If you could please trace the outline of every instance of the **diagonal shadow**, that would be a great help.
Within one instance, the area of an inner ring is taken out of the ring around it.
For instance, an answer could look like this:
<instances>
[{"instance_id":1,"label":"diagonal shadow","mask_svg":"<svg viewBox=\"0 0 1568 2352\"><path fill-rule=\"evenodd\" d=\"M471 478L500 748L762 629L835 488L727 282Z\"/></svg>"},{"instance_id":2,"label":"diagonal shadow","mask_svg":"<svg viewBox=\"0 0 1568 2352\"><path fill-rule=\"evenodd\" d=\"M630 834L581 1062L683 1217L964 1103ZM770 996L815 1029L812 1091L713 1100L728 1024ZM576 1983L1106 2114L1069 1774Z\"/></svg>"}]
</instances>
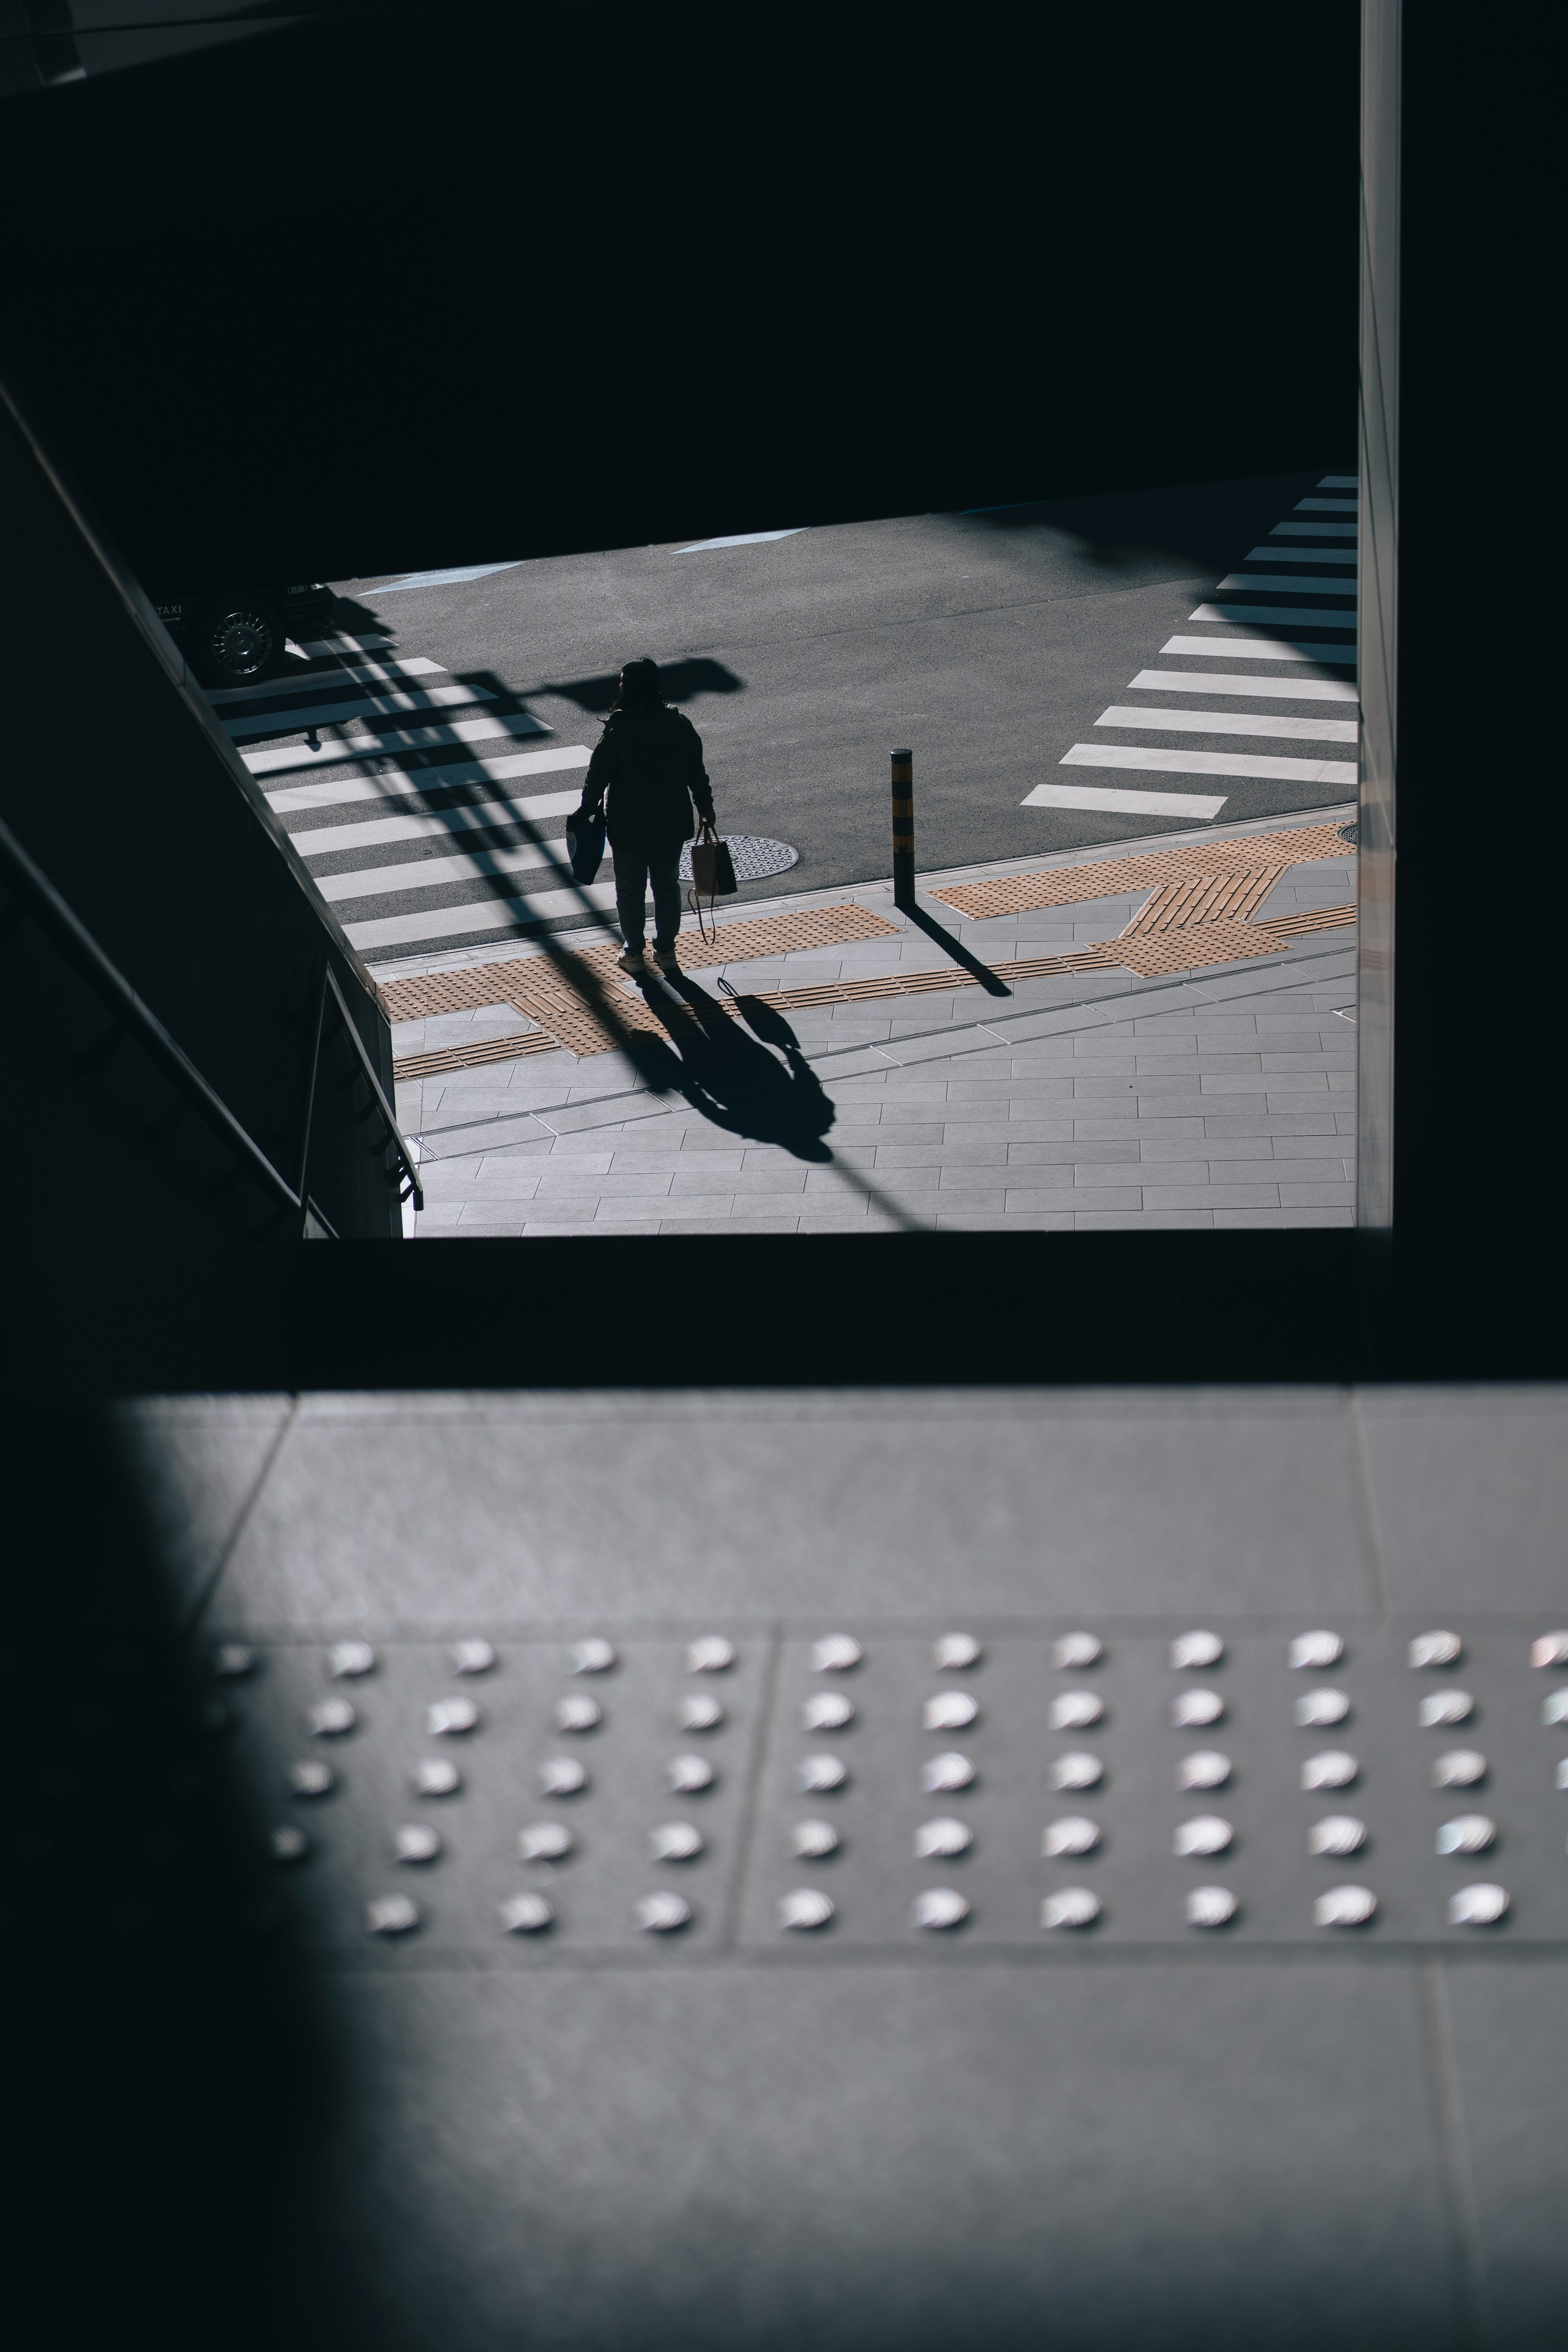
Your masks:
<instances>
[{"instance_id":1,"label":"diagonal shadow","mask_svg":"<svg viewBox=\"0 0 1568 2352\"><path fill-rule=\"evenodd\" d=\"M661 1064L667 1091L679 1092L706 1119L724 1131L782 1148L798 1159L821 1166L841 1167L825 1139L836 1117L836 1107L804 1055L796 1034L782 1014L758 997L739 995L721 979L720 984L732 1000L740 1022L685 974L669 974L663 988L650 979L641 986L644 1001L665 1027L669 1042L644 1040ZM859 1171L841 1171L879 1213L908 1233L925 1230Z\"/></svg>"},{"instance_id":2,"label":"diagonal shadow","mask_svg":"<svg viewBox=\"0 0 1568 2352\"><path fill-rule=\"evenodd\" d=\"M911 922L944 949L953 961L977 981L989 995L1005 997L1013 992L989 967L977 958L938 921L917 906L900 909Z\"/></svg>"}]
</instances>

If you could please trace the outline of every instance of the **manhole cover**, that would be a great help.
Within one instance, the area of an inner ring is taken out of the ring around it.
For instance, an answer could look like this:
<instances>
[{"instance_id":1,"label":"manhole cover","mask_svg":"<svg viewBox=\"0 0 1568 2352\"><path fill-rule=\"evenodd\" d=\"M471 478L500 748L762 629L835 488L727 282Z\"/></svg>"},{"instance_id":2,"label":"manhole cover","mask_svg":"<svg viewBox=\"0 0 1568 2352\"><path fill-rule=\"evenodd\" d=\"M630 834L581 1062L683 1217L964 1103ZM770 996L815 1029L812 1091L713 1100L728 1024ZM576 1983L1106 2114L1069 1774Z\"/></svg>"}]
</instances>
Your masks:
<instances>
[{"instance_id":1,"label":"manhole cover","mask_svg":"<svg viewBox=\"0 0 1568 2352\"><path fill-rule=\"evenodd\" d=\"M1337 836L1348 845L1357 845L1359 839L1359 821L1354 821L1337 827Z\"/></svg>"},{"instance_id":2,"label":"manhole cover","mask_svg":"<svg viewBox=\"0 0 1568 2352\"><path fill-rule=\"evenodd\" d=\"M789 845L767 838L734 835L726 836L738 884L779 874L799 862L800 852ZM689 843L683 850L679 870L682 882L689 885L692 879L691 848Z\"/></svg>"}]
</instances>

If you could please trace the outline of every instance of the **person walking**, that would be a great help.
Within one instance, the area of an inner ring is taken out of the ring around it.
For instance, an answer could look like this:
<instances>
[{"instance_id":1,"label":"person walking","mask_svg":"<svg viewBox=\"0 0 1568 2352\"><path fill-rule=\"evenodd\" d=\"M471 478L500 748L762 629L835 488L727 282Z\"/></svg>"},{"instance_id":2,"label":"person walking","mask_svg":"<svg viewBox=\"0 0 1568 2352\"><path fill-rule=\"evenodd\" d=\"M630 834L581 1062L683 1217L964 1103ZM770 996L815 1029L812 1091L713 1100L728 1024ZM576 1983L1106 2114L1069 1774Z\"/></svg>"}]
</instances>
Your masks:
<instances>
[{"instance_id":1,"label":"person walking","mask_svg":"<svg viewBox=\"0 0 1568 2352\"><path fill-rule=\"evenodd\" d=\"M628 663L620 673L619 690L590 762L580 809L588 817L604 808L606 831L612 852L617 910L624 942L619 968L632 973L645 972L645 905L650 885L654 907L653 963L664 972L678 971L676 942L682 916L678 866L683 845L695 835L697 818L713 821L714 803L699 735L686 716L662 701L657 664L647 657Z\"/></svg>"}]
</instances>

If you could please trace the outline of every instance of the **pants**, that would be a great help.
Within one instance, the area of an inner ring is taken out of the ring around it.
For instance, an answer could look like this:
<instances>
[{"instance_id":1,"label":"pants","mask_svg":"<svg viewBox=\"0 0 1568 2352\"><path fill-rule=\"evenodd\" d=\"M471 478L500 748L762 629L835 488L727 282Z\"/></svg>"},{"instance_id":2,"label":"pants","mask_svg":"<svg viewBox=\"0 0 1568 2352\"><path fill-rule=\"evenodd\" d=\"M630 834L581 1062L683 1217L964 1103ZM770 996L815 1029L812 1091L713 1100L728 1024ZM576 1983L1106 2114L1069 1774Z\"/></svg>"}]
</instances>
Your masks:
<instances>
[{"instance_id":1,"label":"pants","mask_svg":"<svg viewBox=\"0 0 1568 2352\"><path fill-rule=\"evenodd\" d=\"M684 840L650 845L637 842L612 844L617 912L627 949L640 950L645 946L645 904L650 882L654 909L654 945L659 950L674 950L681 923L681 897L678 868Z\"/></svg>"}]
</instances>

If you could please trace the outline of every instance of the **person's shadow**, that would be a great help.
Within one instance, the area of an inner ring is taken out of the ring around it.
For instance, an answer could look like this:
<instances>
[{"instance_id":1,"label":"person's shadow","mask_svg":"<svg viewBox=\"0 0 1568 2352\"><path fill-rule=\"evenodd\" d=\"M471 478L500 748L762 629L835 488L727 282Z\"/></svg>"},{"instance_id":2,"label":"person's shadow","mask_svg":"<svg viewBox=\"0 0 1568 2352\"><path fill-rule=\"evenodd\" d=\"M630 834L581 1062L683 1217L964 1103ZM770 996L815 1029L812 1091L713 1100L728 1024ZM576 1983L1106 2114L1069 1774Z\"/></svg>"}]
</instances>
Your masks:
<instances>
[{"instance_id":1,"label":"person's shadow","mask_svg":"<svg viewBox=\"0 0 1568 2352\"><path fill-rule=\"evenodd\" d=\"M678 1092L714 1126L755 1140L779 1145L800 1159L825 1164L834 1158L824 1139L835 1118L835 1106L806 1060L789 1022L760 999L729 991L747 1028L683 974L674 973L662 987L649 981L643 987L643 999L667 1027L669 1042L643 1036L631 1047L642 1076L656 1090ZM665 988L687 1008L684 1014L670 1002Z\"/></svg>"}]
</instances>

